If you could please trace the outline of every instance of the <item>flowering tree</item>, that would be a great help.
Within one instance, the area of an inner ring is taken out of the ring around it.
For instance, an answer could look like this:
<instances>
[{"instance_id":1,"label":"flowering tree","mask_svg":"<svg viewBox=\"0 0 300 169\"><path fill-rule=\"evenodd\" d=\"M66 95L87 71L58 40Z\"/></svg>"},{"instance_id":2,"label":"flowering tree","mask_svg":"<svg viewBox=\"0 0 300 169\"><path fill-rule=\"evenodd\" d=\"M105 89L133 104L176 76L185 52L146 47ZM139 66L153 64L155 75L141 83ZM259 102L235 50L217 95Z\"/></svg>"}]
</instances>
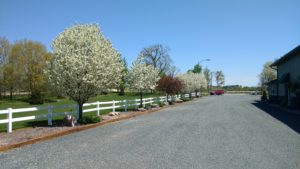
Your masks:
<instances>
[{"instance_id":1,"label":"flowering tree","mask_svg":"<svg viewBox=\"0 0 300 169\"><path fill-rule=\"evenodd\" d=\"M137 90L140 94L140 107L142 107L142 105L143 93L147 90L154 90L156 86L156 84L159 79L159 72L151 65L142 64L137 62L135 62L132 67L129 71L127 78L129 84L131 89Z\"/></svg>"},{"instance_id":2,"label":"flowering tree","mask_svg":"<svg viewBox=\"0 0 300 169\"><path fill-rule=\"evenodd\" d=\"M164 76L160 78L160 80L156 83L158 84L156 88L157 88L157 90L164 92L167 96L167 100L169 95L180 93L183 87L183 82L179 79L175 77L169 76Z\"/></svg>"},{"instance_id":3,"label":"flowering tree","mask_svg":"<svg viewBox=\"0 0 300 169\"><path fill-rule=\"evenodd\" d=\"M77 102L79 110L79 119L82 119L82 107L84 103L88 101L89 98L97 94L99 91L118 87L121 79L123 67L120 56L116 50L112 46L111 42L104 37L101 32L98 25L92 24L88 24L84 25L76 25L66 29L66 30L58 35L52 43L53 53L52 61L47 64L48 68L46 72L49 81L52 87L56 88L61 91L62 91L73 100Z\"/></svg>"},{"instance_id":4,"label":"flowering tree","mask_svg":"<svg viewBox=\"0 0 300 169\"><path fill-rule=\"evenodd\" d=\"M190 93L195 91L196 92L200 90L200 88L206 88L206 80L202 74L195 73L189 72L188 73L176 75L180 79L184 82L184 92L186 92Z\"/></svg>"},{"instance_id":5,"label":"flowering tree","mask_svg":"<svg viewBox=\"0 0 300 169\"><path fill-rule=\"evenodd\" d=\"M264 88L266 87L266 83L267 83L275 79L276 79L277 74L276 70L272 69L270 66L273 62L271 61L266 62L263 66L263 69L260 75L259 74L260 81L260 85Z\"/></svg>"}]
</instances>

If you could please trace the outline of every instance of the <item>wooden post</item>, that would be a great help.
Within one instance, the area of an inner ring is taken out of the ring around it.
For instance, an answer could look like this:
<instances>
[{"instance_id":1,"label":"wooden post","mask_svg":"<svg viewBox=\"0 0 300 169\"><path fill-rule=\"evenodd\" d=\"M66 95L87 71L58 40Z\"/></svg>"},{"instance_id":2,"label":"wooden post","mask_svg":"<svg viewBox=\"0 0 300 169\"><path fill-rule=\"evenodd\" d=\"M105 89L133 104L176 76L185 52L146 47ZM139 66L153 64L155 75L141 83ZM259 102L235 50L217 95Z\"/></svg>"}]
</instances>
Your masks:
<instances>
[{"instance_id":1,"label":"wooden post","mask_svg":"<svg viewBox=\"0 0 300 169\"><path fill-rule=\"evenodd\" d=\"M54 108L50 105L48 105L48 116L47 114L48 122L48 126L52 126L52 108Z\"/></svg>"},{"instance_id":2,"label":"wooden post","mask_svg":"<svg viewBox=\"0 0 300 169\"><path fill-rule=\"evenodd\" d=\"M150 108L152 105L152 97L150 97Z\"/></svg>"},{"instance_id":3,"label":"wooden post","mask_svg":"<svg viewBox=\"0 0 300 169\"><path fill-rule=\"evenodd\" d=\"M115 101L113 99L113 112L115 112Z\"/></svg>"},{"instance_id":4,"label":"wooden post","mask_svg":"<svg viewBox=\"0 0 300 169\"><path fill-rule=\"evenodd\" d=\"M97 116L101 115L100 114L100 104L98 100L97 102Z\"/></svg>"},{"instance_id":5,"label":"wooden post","mask_svg":"<svg viewBox=\"0 0 300 169\"><path fill-rule=\"evenodd\" d=\"M143 108L145 108L145 104L146 100L144 99L142 99L143 104Z\"/></svg>"},{"instance_id":6,"label":"wooden post","mask_svg":"<svg viewBox=\"0 0 300 169\"><path fill-rule=\"evenodd\" d=\"M12 108L8 108L7 111L8 109L7 120L8 118L7 128L7 132L10 133L12 132Z\"/></svg>"}]
</instances>

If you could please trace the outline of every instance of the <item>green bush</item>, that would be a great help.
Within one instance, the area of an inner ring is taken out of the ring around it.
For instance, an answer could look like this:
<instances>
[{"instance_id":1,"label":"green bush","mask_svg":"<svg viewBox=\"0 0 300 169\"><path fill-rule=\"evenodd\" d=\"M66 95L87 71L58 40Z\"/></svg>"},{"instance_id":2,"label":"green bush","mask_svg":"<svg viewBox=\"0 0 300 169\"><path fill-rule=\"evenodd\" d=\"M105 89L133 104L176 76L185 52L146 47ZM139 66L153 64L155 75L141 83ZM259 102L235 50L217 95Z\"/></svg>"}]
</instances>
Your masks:
<instances>
[{"instance_id":1,"label":"green bush","mask_svg":"<svg viewBox=\"0 0 300 169\"><path fill-rule=\"evenodd\" d=\"M29 99L29 103L32 104L43 104L44 102L44 100L43 100L41 92L37 90L33 90L35 91L32 91L31 96Z\"/></svg>"},{"instance_id":2,"label":"green bush","mask_svg":"<svg viewBox=\"0 0 300 169\"><path fill-rule=\"evenodd\" d=\"M192 99L185 97L184 96L181 100L185 102L188 101L190 101Z\"/></svg>"},{"instance_id":3,"label":"green bush","mask_svg":"<svg viewBox=\"0 0 300 169\"><path fill-rule=\"evenodd\" d=\"M172 101L168 101L169 105L173 105L174 103L173 99Z\"/></svg>"},{"instance_id":4,"label":"green bush","mask_svg":"<svg viewBox=\"0 0 300 169\"><path fill-rule=\"evenodd\" d=\"M261 101L266 101L267 99L267 94L265 90L262 92Z\"/></svg>"},{"instance_id":5,"label":"green bush","mask_svg":"<svg viewBox=\"0 0 300 169\"><path fill-rule=\"evenodd\" d=\"M156 104L152 104L151 107L154 108L158 107L160 105Z\"/></svg>"},{"instance_id":6,"label":"green bush","mask_svg":"<svg viewBox=\"0 0 300 169\"><path fill-rule=\"evenodd\" d=\"M95 116L83 116L81 120L77 121L81 124L86 124L93 123L97 123L101 121L101 117Z\"/></svg>"},{"instance_id":7,"label":"green bush","mask_svg":"<svg viewBox=\"0 0 300 169\"><path fill-rule=\"evenodd\" d=\"M162 102L160 102L158 103L159 107L163 107L164 105L164 103Z\"/></svg>"}]
</instances>

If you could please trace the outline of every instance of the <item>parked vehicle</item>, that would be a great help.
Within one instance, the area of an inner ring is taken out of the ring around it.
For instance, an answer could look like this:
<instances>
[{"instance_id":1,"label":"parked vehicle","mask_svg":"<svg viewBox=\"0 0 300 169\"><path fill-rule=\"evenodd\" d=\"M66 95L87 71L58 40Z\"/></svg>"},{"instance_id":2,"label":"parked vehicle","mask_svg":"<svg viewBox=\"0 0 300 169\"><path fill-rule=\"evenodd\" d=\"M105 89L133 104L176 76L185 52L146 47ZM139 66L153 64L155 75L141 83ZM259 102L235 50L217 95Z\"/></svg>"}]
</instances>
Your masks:
<instances>
[{"instance_id":1,"label":"parked vehicle","mask_svg":"<svg viewBox=\"0 0 300 169\"><path fill-rule=\"evenodd\" d=\"M212 91L211 90L210 95L221 95L225 93L224 90L214 90L216 91Z\"/></svg>"},{"instance_id":2,"label":"parked vehicle","mask_svg":"<svg viewBox=\"0 0 300 169\"><path fill-rule=\"evenodd\" d=\"M215 94L217 95L221 95L224 94L224 90L215 90Z\"/></svg>"}]
</instances>

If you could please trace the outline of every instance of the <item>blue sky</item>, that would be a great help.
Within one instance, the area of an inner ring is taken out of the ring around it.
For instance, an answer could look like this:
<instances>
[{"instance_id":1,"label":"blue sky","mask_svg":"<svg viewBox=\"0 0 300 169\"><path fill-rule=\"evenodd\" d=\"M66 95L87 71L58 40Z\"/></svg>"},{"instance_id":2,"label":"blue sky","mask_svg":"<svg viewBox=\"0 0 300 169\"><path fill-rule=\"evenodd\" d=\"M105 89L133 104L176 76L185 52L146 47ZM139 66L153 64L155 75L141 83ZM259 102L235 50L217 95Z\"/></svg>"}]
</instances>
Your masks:
<instances>
[{"instance_id":1,"label":"blue sky","mask_svg":"<svg viewBox=\"0 0 300 169\"><path fill-rule=\"evenodd\" d=\"M114 47L120 51L127 60L130 66L141 50L141 49L150 45L159 43L167 46L171 49L170 54L176 66L183 72L191 68L200 60L210 58L211 62L205 62L201 64L214 71L221 70L225 73L226 85L236 84L254 86L258 84L258 74L262 71L262 66L266 61L273 60L280 57L295 47L300 44L300 0L294 0L180 0L98 0L25 0L0 0L0 36L5 36L12 42L24 38L42 42L50 51L52 40L67 27L71 26L76 23L99 23L101 29L105 36L113 42Z\"/></svg>"}]
</instances>

